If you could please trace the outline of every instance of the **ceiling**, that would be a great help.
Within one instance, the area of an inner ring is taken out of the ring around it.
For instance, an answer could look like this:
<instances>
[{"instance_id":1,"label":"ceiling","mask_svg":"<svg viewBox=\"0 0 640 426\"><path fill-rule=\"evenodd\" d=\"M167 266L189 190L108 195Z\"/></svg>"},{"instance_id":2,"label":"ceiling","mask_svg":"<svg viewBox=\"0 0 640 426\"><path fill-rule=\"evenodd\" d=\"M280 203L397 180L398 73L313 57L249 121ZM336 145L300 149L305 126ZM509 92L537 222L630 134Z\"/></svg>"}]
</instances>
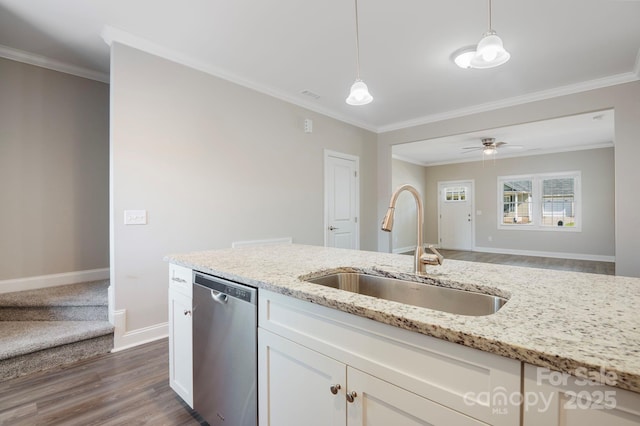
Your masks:
<instances>
[{"instance_id":1,"label":"ceiling","mask_svg":"<svg viewBox=\"0 0 640 426\"><path fill-rule=\"evenodd\" d=\"M505 158L609 147L614 146L614 110L606 110L511 126L396 145L392 147L393 157L397 159L427 166L476 161L498 160ZM482 138L495 138L496 142L507 142L499 147L495 156L483 156L482 149L470 150L464 148L471 147L482 148Z\"/></svg>"},{"instance_id":2,"label":"ceiling","mask_svg":"<svg viewBox=\"0 0 640 426\"><path fill-rule=\"evenodd\" d=\"M372 131L381 132L518 103L636 80L640 78L640 0L493 0L493 25L511 54L511 60L501 67L483 70L457 68L450 58L454 50L477 43L487 28L487 2L483 0L436 1L430 0L359 0L361 75L375 99L367 106L348 106L344 101L356 76L354 3L349 0L192 0L179 2L166 0L0 0L0 52L0 56L19 59L108 82L109 47L103 38L129 44ZM318 96L304 95L304 90Z\"/></svg>"}]
</instances>

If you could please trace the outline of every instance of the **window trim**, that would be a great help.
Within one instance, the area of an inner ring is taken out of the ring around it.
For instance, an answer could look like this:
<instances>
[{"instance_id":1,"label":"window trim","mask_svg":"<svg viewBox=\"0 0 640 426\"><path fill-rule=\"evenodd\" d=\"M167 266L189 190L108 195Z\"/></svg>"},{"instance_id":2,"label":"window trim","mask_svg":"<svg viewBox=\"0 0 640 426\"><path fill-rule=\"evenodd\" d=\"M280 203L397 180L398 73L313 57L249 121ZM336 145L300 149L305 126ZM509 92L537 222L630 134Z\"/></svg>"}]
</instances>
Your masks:
<instances>
[{"instance_id":1,"label":"window trim","mask_svg":"<svg viewBox=\"0 0 640 426\"><path fill-rule=\"evenodd\" d=\"M517 175L497 176L497 226L499 230L515 230L538 231L567 232L582 232L582 209L581 186L581 171L567 171L565 172L559 172ZM542 224L543 211L542 188L542 181L555 178L574 178L574 210L575 226L550 226ZM532 184L532 209L531 222L524 224L507 224L503 223L504 217L504 183L510 181L515 181L517 180L530 180Z\"/></svg>"}]
</instances>

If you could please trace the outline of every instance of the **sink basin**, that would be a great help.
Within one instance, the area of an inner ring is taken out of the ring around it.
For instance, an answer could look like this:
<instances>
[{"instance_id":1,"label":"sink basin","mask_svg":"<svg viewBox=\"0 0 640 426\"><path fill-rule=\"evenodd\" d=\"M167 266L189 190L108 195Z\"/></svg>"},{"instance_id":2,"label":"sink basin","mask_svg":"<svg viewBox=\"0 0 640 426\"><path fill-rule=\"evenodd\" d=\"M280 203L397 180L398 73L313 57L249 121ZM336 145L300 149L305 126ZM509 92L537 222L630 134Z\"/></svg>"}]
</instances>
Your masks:
<instances>
[{"instance_id":1,"label":"sink basin","mask_svg":"<svg viewBox=\"0 0 640 426\"><path fill-rule=\"evenodd\" d=\"M455 314L473 316L481 316L493 314L499 310L508 300L504 298L476 292L449 288L428 284L360 273L340 272L305 280L309 282L333 288L383 299Z\"/></svg>"}]
</instances>

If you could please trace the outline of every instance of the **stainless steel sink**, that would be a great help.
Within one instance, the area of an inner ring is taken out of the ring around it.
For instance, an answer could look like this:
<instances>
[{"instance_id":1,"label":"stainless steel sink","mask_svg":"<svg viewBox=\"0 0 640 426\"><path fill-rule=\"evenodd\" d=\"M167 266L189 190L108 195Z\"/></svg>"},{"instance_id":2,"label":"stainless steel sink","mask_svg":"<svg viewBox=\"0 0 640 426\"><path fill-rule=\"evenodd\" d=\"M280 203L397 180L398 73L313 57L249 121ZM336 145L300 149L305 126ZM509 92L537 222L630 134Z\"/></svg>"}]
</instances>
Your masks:
<instances>
[{"instance_id":1,"label":"stainless steel sink","mask_svg":"<svg viewBox=\"0 0 640 426\"><path fill-rule=\"evenodd\" d=\"M309 282L333 288L383 299L436 310L462 315L479 316L494 314L508 301L504 298L476 292L449 288L428 284L360 273L340 272L305 280Z\"/></svg>"}]
</instances>

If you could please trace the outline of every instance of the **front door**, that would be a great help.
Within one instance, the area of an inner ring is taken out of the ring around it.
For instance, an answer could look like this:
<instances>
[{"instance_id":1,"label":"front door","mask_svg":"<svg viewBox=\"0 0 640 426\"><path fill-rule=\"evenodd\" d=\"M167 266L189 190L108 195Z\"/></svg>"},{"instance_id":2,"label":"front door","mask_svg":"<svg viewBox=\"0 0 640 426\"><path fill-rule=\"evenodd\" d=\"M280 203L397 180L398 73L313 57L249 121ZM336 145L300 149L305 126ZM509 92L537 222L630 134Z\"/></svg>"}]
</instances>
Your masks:
<instances>
[{"instance_id":1,"label":"front door","mask_svg":"<svg viewBox=\"0 0 640 426\"><path fill-rule=\"evenodd\" d=\"M359 227L358 223L359 207L359 161L358 157L326 150L325 156L325 246L332 247L354 249L359 249Z\"/></svg>"},{"instance_id":2,"label":"front door","mask_svg":"<svg viewBox=\"0 0 640 426\"><path fill-rule=\"evenodd\" d=\"M473 181L456 181L454 182L439 182L438 200L439 212L439 237L440 247L447 249L465 250L470 251L473 247Z\"/></svg>"}]
</instances>

